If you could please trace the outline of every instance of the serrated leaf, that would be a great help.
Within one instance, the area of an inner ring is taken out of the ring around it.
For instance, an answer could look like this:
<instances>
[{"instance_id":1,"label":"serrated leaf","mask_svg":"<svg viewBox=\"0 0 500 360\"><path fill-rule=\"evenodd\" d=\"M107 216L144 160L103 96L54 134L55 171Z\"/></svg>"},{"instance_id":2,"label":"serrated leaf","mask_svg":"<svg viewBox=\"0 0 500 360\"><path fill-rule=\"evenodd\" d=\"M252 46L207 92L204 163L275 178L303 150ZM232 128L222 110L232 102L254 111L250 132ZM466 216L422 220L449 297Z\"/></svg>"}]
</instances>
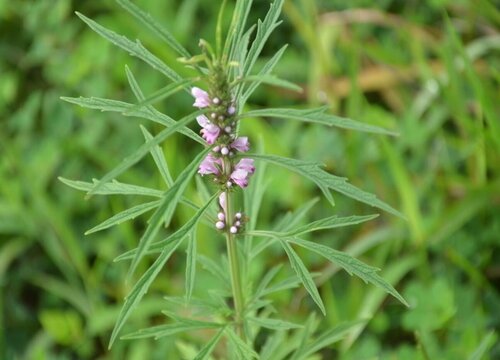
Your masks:
<instances>
[{"instance_id":1,"label":"serrated leaf","mask_svg":"<svg viewBox=\"0 0 500 360\"><path fill-rule=\"evenodd\" d=\"M158 233L163 222L169 224L174 212L181 197L191 178L197 170L198 166L209 151L212 149L207 147L204 151L197 155L195 159L183 170L174 183L165 193L157 209L151 218L145 232L141 238L136 252L129 269L129 277L133 274L138 264L147 251L150 244Z\"/></svg>"},{"instance_id":2,"label":"serrated leaf","mask_svg":"<svg viewBox=\"0 0 500 360\"><path fill-rule=\"evenodd\" d=\"M311 123L316 123L328 126L332 126L345 129L372 133L397 136L397 133L391 131L377 126L368 124L350 119L325 113L328 107L320 107L322 108L308 109L304 110L300 109L270 108L255 110L240 114L238 118L261 117L268 117L288 119Z\"/></svg>"},{"instance_id":3,"label":"serrated leaf","mask_svg":"<svg viewBox=\"0 0 500 360\"><path fill-rule=\"evenodd\" d=\"M224 328L220 329L214 337L207 343L205 345L196 356L193 360L207 360L222 336L225 330L225 326Z\"/></svg>"},{"instance_id":4,"label":"serrated leaf","mask_svg":"<svg viewBox=\"0 0 500 360\"><path fill-rule=\"evenodd\" d=\"M262 327L270 329L279 331L280 330L287 330L296 328L300 328L303 326L298 324L297 324L277 319L262 318L252 317L247 317L248 320Z\"/></svg>"},{"instance_id":5,"label":"serrated leaf","mask_svg":"<svg viewBox=\"0 0 500 360\"><path fill-rule=\"evenodd\" d=\"M172 242L177 241L179 237L183 237L187 235L186 234L183 227L172 234L168 236L164 239L155 243L151 244L147 254L159 253L162 252L163 248ZM198 209L196 213L185 225L185 226L189 225L191 227L195 226L201 217L204 213L207 208L203 207ZM137 252L137 248L130 250L114 259L115 262L120 261L133 259ZM216 195L214 195L208 200L207 207L211 204Z\"/></svg>"},{"instance_id":6,"label":"serrated leaf","mask_svg":"<svg viewBox=\"0 0 500 360\"><path fill-rule=\"evenodd\" d=\"M157 57L147 50L138 40L134 42L125 37L107 29L91 19L76 11L76 15L81 19L93 30L107 40L126 51L131 55L139 58L156 70L157 70L173 81L178 81L182 79L178 74Z\"/></svg>"},{"instance_id":7,"label":"serrated leaf","mask_svg":"<svg viewBox=\"0 0 500 360\"><path fill-rule=\"evenodd\" d=\"M172 186L174 182L172 178L166 161L162 150L160 146L157 145L151 148L150 152L157 167L165 183L168 187ZM153 137L146 128L141 125L140 127L144 137L146 141L150 141Z\"/></svg>"},{"instance_id":8,"label":"serrated leaf","mask_svg":"<svg viewBox=\"0 0 500 360\"><path fill-rule=\"evenodd\" d=\"M158 190L130 184L122 183L115 180L105 184L94 194L99 195L138 195L156 197L162 197L165 192ZM65 184L77 190L88 192L93 188L98 181L94 178L92 183L83 181L71 180L62 177L58 177L59 180Z\"/></svg>"},{"instance_id":9,"label":"serrated leaf","mask_svg":"<svg viewBox=\"0 0 500 360\"><path fill-rule=\"evenodd\" d=\"M230 344L233 346L236 353L238 359L249 360L254 359L258 359L259 357L257 353L237 335L231 328L227 327L225 331Z\"/></svg>"},{"instance_id":10,"label":"serrated leaf","mask_svg":"<svg viewBox=\"0 0 500 360\"><path fill-rule=\"evenodd\" d=\"M138 216L151 210L159 206L161 200L158 200L142 204L141 204L125 210L115 215L94 227L85 232L85 236L111 227L122 223L129 220L134 219Z\"/></svg>"},{"instance_id":11,"label":"serrated leaf","mask_svg":"<svg viewBox=\"0 0 500 360\"><path fill-rule=\"evenodd\" d=\"M311 297L318 306L323 314L326 315L326 311L318 291L314 282L311 275L302 261L289 244L288 242L281 239L279 239L281 244L285 251L289 259L292 268L296 273L299 278L307 291Z\"/></svg>"},{"instance_id":12,"label":"serrated leaf","mask_svg":"<svg viewBox=\"0 0 500 360\"><path fill-rule=\"evenodd\" d=\"M266 63L257 75L261 76L270 75L274 68L281 58L288 45L284 45L274 54L270 60L266 62ZM245 104L248 99L260 84L261 83L257 81L249 85L247 89L244 91L240 98L240 103L239 108L242 108L242 105ZM242 88L238 88L238 95Z\"/></svg>"},{"instance_id":13,"label":"serrated leaf","mask_svg":"<svg viewBox=\"0 0 500 360\"><path fill-rule=\"evenodd\" d=\"M275 0L270 6L270 8L263 21L258 20L257 27L257 31L256 36L249 50L244 66L243 76L249 75L267 40L273 31L282 21L277 21L281 11L284 1L285 0Z\"/></svg>"},{"instance_id":14,"label":"serrated leaf","mask_svg":"<svg viewBox=\"0 0 500 360\"><path fill-rule=\"evenodd\" d=\"M153 108L142 108L132 111L131 109L136 105L120 101L102 98L92 97L88 98L82 97L75 98L69 97L61 97L61 99L68 102L85 108L96 109L105 112L118 112L125 116L144 118L168 127L176 124L177 122L166 115L159 112ZM177 130L181 133L187 136L201 144L206 144L200 136L190 129L186 127L184 127Z\"/></svg>"},{"instance_id":15,"label":"serrated leaf","mask_svg":"<svg viewBox=\"0 0 500 360\"><path fill-rule=\"evenodd\" d=\"M188 115L180 120L174 125L161 131L159 134L139 147L133 154L125 158L119 165L102 177L88 193L89 196L94 194L105 184L125 171L141 159L155 146L162 142L170 136L189 123L197 116L204 112L202 111L198 111L189 115Z\"/></svg>"},{"instance_id":16,"label":"serrated leaf","mask_svg":"<svg viewBox=\"0 0 500 360\"><path fill-rule=\"evenodd\" d=\"M356 200L383 210L404 219L404 215L399 212L384 202L380 200L373 194L366 192L347 182L346 178L339 177L331 174L322 169L322 165L318 163L299 160L272 155L252 154L245 155L258 160L259 159L279 165L293 171L314 182L320 189L333 206L334 202L330 190L336 191Z\"/></svg>"},{"instance_id":17,"label":"serrated leaf","mask_svg":"<svg viewBox=\"0 0 500 360\"><path fill-rule=\"evenodd\" d=\"M151 284L169 258L181 243L185 237L196 225L199 219L204 213L212 201L219 194L215 194L208 203L201 207L193 217L170 237L171 241L164 244L163 249L158 257L151 267L145 272L134 286L130 293L125 299L125 303L120 312L112 333L109 344L110 349L119 333L123 327L126 321L134 309L148 290Z\"/></svg>"},{"instance_id":18,"label":"serrated leaf","mask_svg":"<svg viewBox=\"0 0 500 360\"><path fill-rule=\"evenodd\" d=\"M159 24L150 14L146 13L134 4L127 0L116 0L119 5L121 6L155 34L180 55L187 58L191 57L190 53L180 44L170 32Z\"/></svg>"},{"instance_id":19,"label":"serrated leaf","mask_svg":"<svg viewBox=\"0 0 500 360\"><path fill-rule=\"evenodd\" d=\"M393 296L409 308L409 305L403 297L388 283L376 273L379 269L368 265L353 257L348 254L317 243L296 238L287 238L285 242L293 243L312 251L324 257L335 264L339 265L351 275L355 275L367 282L374 284Z\"/></svg>"},{"instance_id":20,"label":"serrated leaf","mask_svg":"<svg viewBox=\"0 0 500 360\"><path fill-rule=\"evenodd\" d=\"M197 239L196 232L195 230L189 235L188 246L186 252L186 273L185 278L186 298L188 302L191 298L193 292L195 280L196 273L197 253Z\"/></svg>"}]
</instances>

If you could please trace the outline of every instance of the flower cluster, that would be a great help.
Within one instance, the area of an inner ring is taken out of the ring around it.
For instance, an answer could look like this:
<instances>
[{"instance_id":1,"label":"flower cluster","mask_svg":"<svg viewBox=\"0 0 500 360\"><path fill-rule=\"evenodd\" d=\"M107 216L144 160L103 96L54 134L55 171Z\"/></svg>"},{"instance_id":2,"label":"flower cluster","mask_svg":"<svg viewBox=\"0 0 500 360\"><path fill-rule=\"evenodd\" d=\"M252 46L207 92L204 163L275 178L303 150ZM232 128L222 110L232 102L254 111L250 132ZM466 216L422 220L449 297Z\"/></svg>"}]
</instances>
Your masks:
<instances>
[{"instance_id":1,"label":"flower cluster","mask_svg":"<svg viewBox=\"0 0 500 360\"><path fill-rule=\"evenodd\" d=\"M234 116L236 111L233 101L222 96L211 96L205 91L197 87L193 87L191 92L195 100L193 106L203 109L207 109L207 115L199 115L196 120L201 127L201 135L208 145L214 145L211 153L208 154L199 166L198 173L202 175L212 175L215 182L221 184L223 191L228 191L235 184L242 188L247 188L250 176L255 172L254 160L249 158L242 158L236 161L236 153L243 153L248 151L250 147L248 137L236 137L235 131L236 123ZM243 222L243 217L242 213L236 213L233 219L228 219L226 215L225 199L226 193L222 192L220 200L221 212L218 213L218 220L215 225L217 229L222 230L229 226L229 232L234 234L238 232ZM230 227L226 222L232 220Z\"/></svg>"},{"instance_id":2,"label":"flower cluster","mask_svg":"<svg viewBox=\"0 0 500 360\"><path fill-rule=\"evenodd\" d=\"M255 171L254 163L253 159L247 158L242 158L236 164L234 158L237 152L246 152L250 149L250 144L247 137L238 137L234 134L235 126L234 116L236 109L232 103L227 104L218 97L210 97L207 92L197 87L193 87L191 92L195 99L193 106L200 108L210 108L209 114L210 120L206 115L201 115L197 117L198 124L202 127L201 132L202 136L209 145L214 145L212 153L208 154L199 167L198 173L202 175L214 175L214 180L219 183L224 184L226 188L230 188L234 183L244 189L248 184L249 178Z\"/></svg>"}]
</instances>

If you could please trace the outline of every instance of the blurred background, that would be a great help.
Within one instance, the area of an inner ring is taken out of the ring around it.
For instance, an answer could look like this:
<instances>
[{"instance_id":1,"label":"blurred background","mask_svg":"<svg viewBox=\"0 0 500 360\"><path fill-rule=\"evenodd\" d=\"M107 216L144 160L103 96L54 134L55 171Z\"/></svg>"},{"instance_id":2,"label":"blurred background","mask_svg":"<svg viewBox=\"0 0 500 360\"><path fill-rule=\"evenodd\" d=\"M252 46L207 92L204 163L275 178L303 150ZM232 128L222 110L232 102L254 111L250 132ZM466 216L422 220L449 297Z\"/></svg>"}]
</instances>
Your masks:
<instances>
[{"instance_id":1,"label":"blurred background","mask_svg":"<svg viewBox=\"0 0 500 360\"><path fill-rule=\"evenodd\" d=\"M328 311L321 329L362 317L370 321L314 359L499 359L500 289L500 26L499 1L476 0L380 0L286 0L282 23L265 48L262 63L285 43L290 45L275 73L304 87L302 95L264 85L253 97L249 108L290 106L299 107L330 105L332 113L399 131L400 137L387 137L280 120L247 119L241 128L256 145L260 138L266 153L324 162L328 170L373 193L407 215L407 223L386 213L369 223L333 232L317 233L314 240L351 253L382 270L381 275L393 284L414 307L407 309L372 286L335 269L316 256L299 251L308 267L321 274L316 280ZM162 128L145 120L83 109L61 101L59 96L96 96L134 102L123 68L129 65L147 95L168 84L163 76L100 38L73 14L77 10L121 34L140 41L181 74L190 74L177 62L175 54L111 0L0 0L0 359L182 359L204 341L189 334L160 340L118 341L111 352L105 350L114 321L130 286L125 283L126 264L112 262L116 256L136 245L144 226L144 216L100 233L84 236L83 232L116 213L145 200L141 197L95 196L86 202L83 194L62 184L57 177L88 181L103 175L144 141L138 125L143 124L153 133ZM196 54L200 36L212 42L219 0L134 0L175 34L181 43ZM257 228L265 229L319 193L313 184L286 171L267 167L268 186ZM169 262L129 322L128 331L163 321L164 295L183 295L185 256L181 250ZM275 306L282 317L301 323L316 307L300 288L274 295ZM201 148L183 136L175 136L162 145L172 172L176 176ZM321 199L310 213L309 220L332 215L370 214L373 209L337 195L335 209ZM161 177L149 157L119 178L124 182L162 189ZM224 244L208 226L199 227L199 253L217 259ZM192 98L184 94L154 106L176 119L191 111ZM287 258L278 247L255 262L256 274ZM202 296L218 282L200 267L195 295ZM264 16L270 2L255 0L250 22ZM192 215L187 209L179 208L174 224L182 224ZM194 184L186 195L197 200Z\"/></svg>"}]
</instances>

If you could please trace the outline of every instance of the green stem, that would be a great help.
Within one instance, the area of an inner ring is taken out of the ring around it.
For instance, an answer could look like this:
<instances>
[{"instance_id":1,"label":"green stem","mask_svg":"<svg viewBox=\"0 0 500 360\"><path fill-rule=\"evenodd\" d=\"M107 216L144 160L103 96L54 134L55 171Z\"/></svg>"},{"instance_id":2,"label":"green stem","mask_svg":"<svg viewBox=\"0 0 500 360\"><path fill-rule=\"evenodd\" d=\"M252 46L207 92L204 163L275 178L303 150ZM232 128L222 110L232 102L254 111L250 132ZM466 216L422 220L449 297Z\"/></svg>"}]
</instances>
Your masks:
<instances>
[{"instance_id":1,"label":"green stem","mask_svg":"<svg viewBox=\"0 0 500 360\"><path fill-rule=\"evenodd\" d=\"M244 301L243 293L241 283L241 278L236 240L235 235L230 232L231 221L234 217L232 210L231 198L228 190L226 193L226 238L230 270L230 275L234 302L235 314L236 332L245 342L245 336L243 323Z\"/></svg>"}]
</instances>

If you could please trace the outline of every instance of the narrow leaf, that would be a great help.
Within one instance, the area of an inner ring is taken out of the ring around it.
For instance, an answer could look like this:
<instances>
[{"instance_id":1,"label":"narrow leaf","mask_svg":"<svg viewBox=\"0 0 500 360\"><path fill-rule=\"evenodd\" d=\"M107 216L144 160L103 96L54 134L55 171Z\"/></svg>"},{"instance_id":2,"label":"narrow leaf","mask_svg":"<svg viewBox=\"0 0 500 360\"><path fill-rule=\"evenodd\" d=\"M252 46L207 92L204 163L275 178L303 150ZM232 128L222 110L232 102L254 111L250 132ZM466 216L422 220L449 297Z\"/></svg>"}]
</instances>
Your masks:
<instances>
[{"instance_id":1,"label":"narrow leaf","mask_svg":"<svg viewBox=\"0 0 500 360\"><path fill-rule=\"evenodd\" d=\"M151 148L150 152L156 165L158 168L163 179L165 183L168 187L172 187L174 182L171 176L165 157L161 148L159 145L156 145ZM141 125L141 130L146 141L149 141L153 139L153 135L151 135L147 129Z\"/></svg>"},{"instance_id":2,"label":"narrow leaf","mask_svg":"<svg viewBox=\"0 0 500 360\"><path fill-rule=\"evenodd\" d=\"M228 336L229 343L234 347L238 359L242 359L246 360L257 359L259 358L258 354L247 344L228 326L225 331Z\"/></svg>"},{"instance_id":3,"label":"narrow leaf","mask_svg":"<svg viewBox=\"0 0 500 360\"><path fill-rule=\"evenodd\" d=\"M333 216L318 220L302 226L296 228L284 233L283 236L296 236L311 232L320 230L324 230L341 227L353 225L368 221L378 217L378 213L373 215L361 216L355 216L343 217Z\"/></svg>"},{"instance_id":4,"label":"narrow leaf","mask_svg":"<svg viewBox=\"0 0 500 360\"><path fill-rule=\"evenodd\" d=\"M281 79L273 75L269 75L250 75L238 81L244 82L248 82L253 83L257 82L275 86L287 89L298 92L302 92L303 91L301 87L293 83L283 79Z\"/></svg>"},{"instance_id":5,"label":"narrow leaf","mask_svg":"<svg viewBox=\"0 0 500 360\"><path fill-rule=\"evenodd\" d=\"M126 321L134 309L148 290L150 285L154 280L169 258L181 243L187 234L191 231L210 204L217 195L216 193L209 202L199 209L197 213L184 225L175 233L175 239L165 244L161 253L151 267L145 272L134 286L130 293L125 299L125 303L121 310L115 325L110 340L109 347L110 349L119 333L123 327Z\"/></svg>"},{"instance_id":6,"label":"narrow leaf","mask_svg":"<svg viewBox=\"0 0 500 360\"><path fill-rule=\"evenodd\" d=\"M147 228L140 240L139 245L130 266L129 273L129 277L133 274L138 264L147 251L150 244L160 230L163 220L168 225L181 197L191 178L195 173L201 161L212 148L207 148L196 157L183 171L178 177L172 186L165 193L157 209L150 220Z\"/></svg>"},{"instance_id":7,"label":"narrow leaf","mask_svg":"<svg viewBox=\"0 0 500 360\"><path fill-rule=\"evenodd\" d=\"M76 11L76 15L86 23L91 29L112 43L126 51L131 55L139 58L156 70L157 70L173 81L177 81L182 80L180 76L157 57L148 51L138 40L134 42L125 37L105 28L82 14Z\"/></svg>"},{"instance_id":8,"label":"narrow leaf","mask_svg":"<svg viewBox=\"0 0 500 360\"><path fill-rule=\"evenodd\" d=\"M196 323L179 323L160 325L155 326L143 329L138 331L121 337L121 339L137 339L148 338L152 337L156 340L162 337L170 336L181 332L192 331L196 330L218 328L224 325L222 324L213 323L207 322L200 322Z\"/></svg>"},{"instance_id":9,"label":"narrow leaf","mask_svg":"<svg viewBox=\"0 0 500 360\"><path fill-rule=\"evenodd\" d=\"M127 0L117 0L117 3L137 19L145 26L149 29L160 38L180 55L187 58L191 57L190 53L182 46L168 30L163 27L149 14L144 12L138 7L129 1Z\"/></svg>"},{"instance_id":10,"label":"narrow leaf","mask_svg":"<svg viewBox=\"0 0 500 360\"><path fill-rule=\"evenodd\" d=\"M200 351L193 360L207 360L222 336L225 330L225 327L222 327L217 333Z\"/></svg>"},{"instance_id":11,"label":"narrow leaf","mask_svg":"<svg viewBox=\"0 0 500 360\"><path fill-rule=\"evenodd\" d=\"M356 200L383 210L399 217L404 218L402 214L387 204L380 200L374 195L364 191L347 182L347 178L338 177L327 172L321 168L322 164L287 158L272 155L248 154L247 156L257 159L259 159L279 165L299 174L313 181L321 190L327 199L334 205L334 202L330 190L336 191Z\"/></svg>"},{"instance_id":12,"label":"narrow leaf","mask_svg":"<svg viewBox=\"0 0 500 360\"><path fill-rule=\"evenodd\" d=\"M293 243L312 251L324 257L335 264L339 265L351 275L353 274L365 281L373 284L379 287L396 298L402 303L407 306L410 306L403 297L388 283L376 273L379 269L366 264L348 254L314 242L302 240L297 238L290 238L285 241L288 242Z\"/></svg>"},{"instance_id":13,"label":"narrow leaf","mask_svg":"<svg viewBox=\"0 0 500 360\"><path fill-rule=\"evenodd\" d=\"M160 200L144 203L125 210L115 215L96 226L92 228L85 232L85 236L111 227L122 223L126 221L134 219L138 216L151 210L159 206Z\"/></svg>"},{"instance_id":14,"label":"narrow leaf","mask_svg":"<svg viewBox=\"0 0 500 360\"><path fill-rule=\"evenodd\" d=\"M288 258L293 269L303 284L305 288L311 297L318 306L323 314L326 315L326 311L318 291L314 282L308 270L299 257L292 248L285 240L279 239L282 246L287 254Z\"/></svg>"},{"instance_id":15,"label":"narrow leaf","mask_svg":"<svg viewBox=\"0 0 500 360\"><path fill-rule=\"evenodd\" d=\"M116 167L101 178L89 192L89 196L94 194L105 184L125 171L140 160L155 146L162 142L170 136L189 123L198 115L202 113L202 111L198 111L187 116L180 120L174 125L161 131L161 132L152 139L139 147L133 154L126 158Z\"/></svg>"},{"instance_id":16,"label":"narrow leaf","mask_svg":"<svg viewBox=\"0 0 500 360\"><path fill-rule=\"evenodd\" d=\"M300 328L303 326L298 324L297 324L277 319L262 318L252 317L248 317L247 319L251 322L252 322L262 327L274 330L287 330L296 328Z\"/></svg>"},{"instance_id":17,"label":"narrow leaf","mask_svg":"<svg viewBox=\"0 0 500 360\"><path fill-rule=\"evenodd\" d=\"M122 183L114 180L114 181L105 184L94 194L99 195L138 195L156 197L163 197L163 191L158 190L130 184ZM87 192L91 190L97 182L95 178L92 183L88 182L71 180L62 177L58 177L59 180L65 184L73 188L78 190Z\"/></svg>"},{"instance_id":18,"label":"narrow leaf","mask_svg":"<svg viewBox=\"0 0 500 360\"><path fill-rule=\"evenodd\" d=\"M240 118L257 117L268 117L288 119L311 123L316 123L332 127L332 126L340 128L358 131L396 136L396 133L380 127L353 120L348 118L341 117L325 113L328 107L321 107L321 108L301 110L302 109L292 109L270 108L250 111L239 115Z\"/></svg>"},{"instance_id":19,"label":"narrow leaf","mask_svg":"<svg viewBox=\"0 0 500 360\"><path fill-rule=\"evenodd\" d=\"M186 298L188 302L191 298L193 292L195 280L196 273L197 253L197 240L196 231L194 230L190 235L188 241L188 245L186 253L186 271L185 280L186 294Z\"/></svg>"}]
</instances>

